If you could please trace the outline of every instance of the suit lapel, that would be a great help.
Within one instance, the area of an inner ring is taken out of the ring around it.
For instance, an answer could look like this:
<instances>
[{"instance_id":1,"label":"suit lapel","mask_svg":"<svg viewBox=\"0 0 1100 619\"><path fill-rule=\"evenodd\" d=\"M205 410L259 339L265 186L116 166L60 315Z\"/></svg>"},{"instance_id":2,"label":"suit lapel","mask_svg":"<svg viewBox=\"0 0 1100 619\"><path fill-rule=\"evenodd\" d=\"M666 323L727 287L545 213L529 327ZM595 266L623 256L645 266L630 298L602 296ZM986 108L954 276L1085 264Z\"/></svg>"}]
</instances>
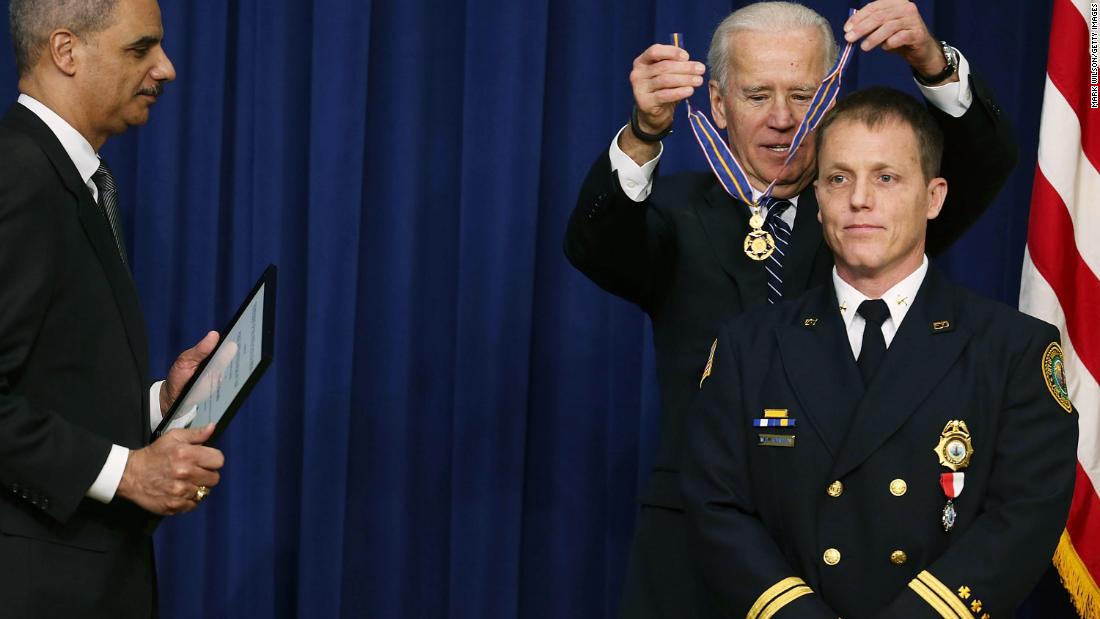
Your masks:
<instances>
[{"instance_id":1,"label":"suit lapel","mask_svg":"<svg viewBox=\"0 0 1100 619\"><path fill-rule=\"evenodd\" d=\"M954 293L937 270L930 268L911 308L894 338L876 376L856 410L853 422L829 478L839 479L857 467L895 433L917 409L954 363L970 339L970 331L956 324Z\"/></svg>"},{"instance_id":2,"label":"suit lapel","mask_svg":"<svg viewBox=\"0 0 1100 619\"><path fill-rule=\"evenodd\" d=\"M700 210L699 216L710 243L726 273L736 281L741 295L742 307L747 308L766 302L767 281L763 264L750 259L744 254L743 241L749 231L748 221L750 214L749 206L729 196L716 181L705 195L706 207ZM792 298L809 288L815 258L822 245L822 232L817 218L818 206L811 187L799 196L794 229L784 263L784 287L786 296Z\"/></svg>"},{"instance_id":3,"label":"suit lapel","mask_svg":"<svg viewBox=\"0 0 1100 619\"><path fill-rule=\"evenodd\" d=\"M147 337L136 289L130 274L120 257L108 222L80 177L72 160L47 125L32 112L19 103L12 105L4 119L4 123L32 137L50 161L63 184L76 200L79 220L105 274L120 313L132 355L140 376L147 382Z\"/></svg>"},{"instance_id":4,"label":"suit lapel","mask_svg":"<svg viewBox=\"0 0 1100 619\"><path fill-rule=\"evenodd\" d=\"M147 340L144 322L135 286L128 270L120 258L113 234L106 219L91 197L89 192L85 190L84 195L79 197L79 217L82 226L106 275L121 316L132 354L140 375L144 378L147 371Z\"/></svg>"},{"instance_id":5,"label":"suit lapel","mask_svg":"<svg viewBox=\"0 0 1100 619\"><path fill-rule=\"evenodd\" d=\"M820 436L830 453L836 455L844 438L850 413L858 404L863 393L862 381L850 352L841 359L837 359L837 351L851 351L832 285L826 285L808 294L804 309L797 314L795 323L777 328L777 339L783 366L788 380L804 409L804 415Z\"/></svg>"},{"instance_id":6,"label":"suit lapel","mask_svg":"<svg viewBox=\"0 0 1100 619\"><path fill-rule=\"evenodd\" d=\"M822 237L821 226L817 219L818 207L812 185L800 194L796 211L795 223L783 268L784 297L793 297L809 288L814 259L822 246Z\"/></svg>"},{"instance_id":7,"label":"suit lapel","mask_svg":"<svg viewBox=\"0 0 1100 619\"><path fill-rule=\"evenodd\" d=\"M748 220L750 211L748 205L729 196L716 180L705 195L706 204L699 212L700 220L713 250L717 255L719 262L728 275L736 281L740 294L742 307L746 309L766 301L765 293L767 284L763 267L758 263L749 259L744 253L743 240L749 232Z\"/></svg>"}]
</instances>

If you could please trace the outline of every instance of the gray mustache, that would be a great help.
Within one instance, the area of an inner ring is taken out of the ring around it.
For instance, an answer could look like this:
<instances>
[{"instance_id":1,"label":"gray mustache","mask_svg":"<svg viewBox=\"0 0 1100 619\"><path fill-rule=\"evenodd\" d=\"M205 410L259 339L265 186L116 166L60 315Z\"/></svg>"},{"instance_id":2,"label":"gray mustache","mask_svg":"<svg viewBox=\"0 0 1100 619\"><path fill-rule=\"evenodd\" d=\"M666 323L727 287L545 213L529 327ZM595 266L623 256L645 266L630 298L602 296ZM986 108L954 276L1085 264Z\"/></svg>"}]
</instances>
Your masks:
<instances>
[{"instance_id":1,"label":"gray mustache","mask_svg":"<svg viewBox=\"0 0 1100 619\"><path fill-rule=\"evenodd\" d=\"M151 96L158 97L163 93L164 89L163 85L158 82L155 86L147 88L143 88L139 90L138 94L143 95L147 95Z\"/></svg>"}]
</instances>

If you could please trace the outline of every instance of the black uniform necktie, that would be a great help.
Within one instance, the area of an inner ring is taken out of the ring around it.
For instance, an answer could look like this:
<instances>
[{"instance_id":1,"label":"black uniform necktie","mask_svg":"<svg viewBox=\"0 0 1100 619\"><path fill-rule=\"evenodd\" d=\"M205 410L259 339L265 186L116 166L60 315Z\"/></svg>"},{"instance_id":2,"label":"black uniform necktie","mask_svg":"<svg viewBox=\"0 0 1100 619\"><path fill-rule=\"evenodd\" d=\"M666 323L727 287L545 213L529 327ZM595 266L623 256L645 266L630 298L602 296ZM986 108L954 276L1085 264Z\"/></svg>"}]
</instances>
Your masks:
<instances>
[{"instance_id":1,"label":"black uniform necktie","mask_svg":"<svg viewBox=\"0 0 1100 619\"><path fill-rule=\"evenodd\" d=\"M99 169L93 174L92 179L98 190L98 202L103 211L112 231L123 264L128 264L124 242L119 209L117 185L108 165L105 161L101 159Z\"/></svg>"},{"instance_id":2,"label":"black uniform necktie","mask_svg":"<svg viewBox=\"0 0 1100 619\"><path fill-rule=\"evenodd\" d=\"M890 315L886 302L880 299L875 300L864 300L856 310L866 321L863 334L861 351L857 363L864 381L864 385L869 385L886 352L886 346L881 327L884 322Z\"/></svg>"},{"instance_id":3,"label":"black uniform necktie","mask_svg":"<svg viewBox=\"0 0 1100 619\"><path fill-rule=\"evenodd\" d=\"M785 211L793 205L790 201L770 198L765 201L768 206L768 212L764 224L775 240L776 244L775 250L767 260L765 266L768 276L768 303L775 304L783 299L783 264L791 235L791 228L781 217Z\"/></svg>"}]
</instances>

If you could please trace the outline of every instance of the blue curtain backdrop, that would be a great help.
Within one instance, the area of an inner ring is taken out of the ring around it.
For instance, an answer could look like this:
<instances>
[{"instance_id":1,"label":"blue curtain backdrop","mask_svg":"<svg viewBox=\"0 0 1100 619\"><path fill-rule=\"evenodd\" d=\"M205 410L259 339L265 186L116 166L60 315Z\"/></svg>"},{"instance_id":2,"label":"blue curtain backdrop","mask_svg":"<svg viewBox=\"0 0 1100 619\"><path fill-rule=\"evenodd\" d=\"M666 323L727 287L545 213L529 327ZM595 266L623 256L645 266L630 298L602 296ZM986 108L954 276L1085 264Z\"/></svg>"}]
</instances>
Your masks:
<instances>
[{"instance_id":1,"label":"blue curtain backdrop","mask_svg":"<svg viewBox=\"0 0 1100 619\"><path fill-rule=\"evenodd\" d=\"M627 77L633 57L674 30L685 33L688 51L701 58L716 21L743 2L655 0L463 0L195 0L162 2L168 49L179 73L145 126L110 141L104 152L119 177L132 264L151 333L152 372L163 373L176 353L225 321L267 262L280 267L276 363L220 444L229 459L222 483L199 511L164 522L157 535L163 617L587 618L611 616L617 604L640 485L654 449L658 402L649 325L638 309L599 290L569 266L561 254L563 231L583 174L628 115L631 99ZM940 262L955 278L990 296L1015 305L1037 140L1051 2L939 2L918 2L934 34L955 44L993 86L1018 132L1022 160L990 212ZM902 61L881 52L857 55L844 89L887 83L916 93ZM686 130L666 140L665 173L705 165ZM16 98L14 64L6 29L0 40L0 102ZM808 2L840 28L850 1ZM1020 616L1049 617L1060 593L1055 587Z\"/></svg>"}]
</instances>

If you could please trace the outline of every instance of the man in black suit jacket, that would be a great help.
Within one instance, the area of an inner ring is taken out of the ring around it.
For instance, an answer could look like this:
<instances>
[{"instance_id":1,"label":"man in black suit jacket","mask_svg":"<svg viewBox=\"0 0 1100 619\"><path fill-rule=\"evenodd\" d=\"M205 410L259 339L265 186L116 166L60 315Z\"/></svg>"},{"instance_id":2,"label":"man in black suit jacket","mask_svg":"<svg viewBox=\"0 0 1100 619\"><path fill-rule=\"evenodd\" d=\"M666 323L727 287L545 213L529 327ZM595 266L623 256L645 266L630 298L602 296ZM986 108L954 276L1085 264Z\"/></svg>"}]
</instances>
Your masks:
<instances>
[{"instance_id":1,"label":"man in black suit jacket","mask_svg":"<svg viewBox=\"0 0 1100 619\"><path fill-rule=\"evenodd\" d=\"M654 469L641 495L642 504L623 593L622 617L699 617L694 600L697 585L687 565L678 475L684 409L697 389L704 362L720 323L767 301L768 282L763 263L748 259L741 245L749 229L749 207L727 195L711 173L691 173L653 179L662 136L671 126L676 104L702 85L703 64L690 61L684 49L655 44L636 59L631 76L636 105L635 127L625 127L588 173L568 227L564 250L573 264L604 289L640 305L652 320L663 411ZM731 14L717 29L711 45L709 90L715 124L727 130L731 147L746 171L757 195L780 174L788 147L816 87L837 54L828 22L808 9L783 3L758 3ZM865 50L878 46L899 53L913 70L947 139L942 169L954 187L949 205L929 229L929 250L933 254L945 248L983 213L1015 164L1016 143L989 90L955 50L932 39L912 2L879 0L859 10L846 25L847 40L861 40ZM813 145L811 136L777 183L774 195L795 202L784 217L793 230L782 268L782 294L794 295L827 280L833 259L822 239L813 192Z\"/></svg>"},{"instance_id":2,"label":"man in black suit jacket","mask_svg":"<svg viewBox=\"0 0 1100 619\"><path fill-rule=\"evenodd\" d=\"M918 102L892 89L859 91L839 103L820 128L817 189L823 233L836 258L832 281L768 311L752 310L723 327L688 418L682 481L692 540L707 584L724 614L751 617L919 617L984 618L1009 616L1048 566L1064 526L1076 477L1077 417L1068 398L1056 328L950 284L924 257L925 227L940 211L948 184L936 175L940 139L933 121Z\"/></svg>"},{"instance_id":3,"label":"man in black suit jacket","mask_svg":"<svg viewBox=\"0 0 1100 619\"><path fill-rule=\"evenodd\" d=\"M156 0L12 0L11 13L22 95L0 123L0 274L0 499L0 615L18 617L149 617L155 614L155 585L150 523L152 517L192 510L218 481L223 458L218 450L202 446L214 428L173 431L148 445L152 428L218 340L213 332L177 359L165 382L149 387L145 326L124 251L113 178L96 154L108 137L147 120L149 108L175 71L160 45L163 33Z\"/></svg>"}]
</instances>

